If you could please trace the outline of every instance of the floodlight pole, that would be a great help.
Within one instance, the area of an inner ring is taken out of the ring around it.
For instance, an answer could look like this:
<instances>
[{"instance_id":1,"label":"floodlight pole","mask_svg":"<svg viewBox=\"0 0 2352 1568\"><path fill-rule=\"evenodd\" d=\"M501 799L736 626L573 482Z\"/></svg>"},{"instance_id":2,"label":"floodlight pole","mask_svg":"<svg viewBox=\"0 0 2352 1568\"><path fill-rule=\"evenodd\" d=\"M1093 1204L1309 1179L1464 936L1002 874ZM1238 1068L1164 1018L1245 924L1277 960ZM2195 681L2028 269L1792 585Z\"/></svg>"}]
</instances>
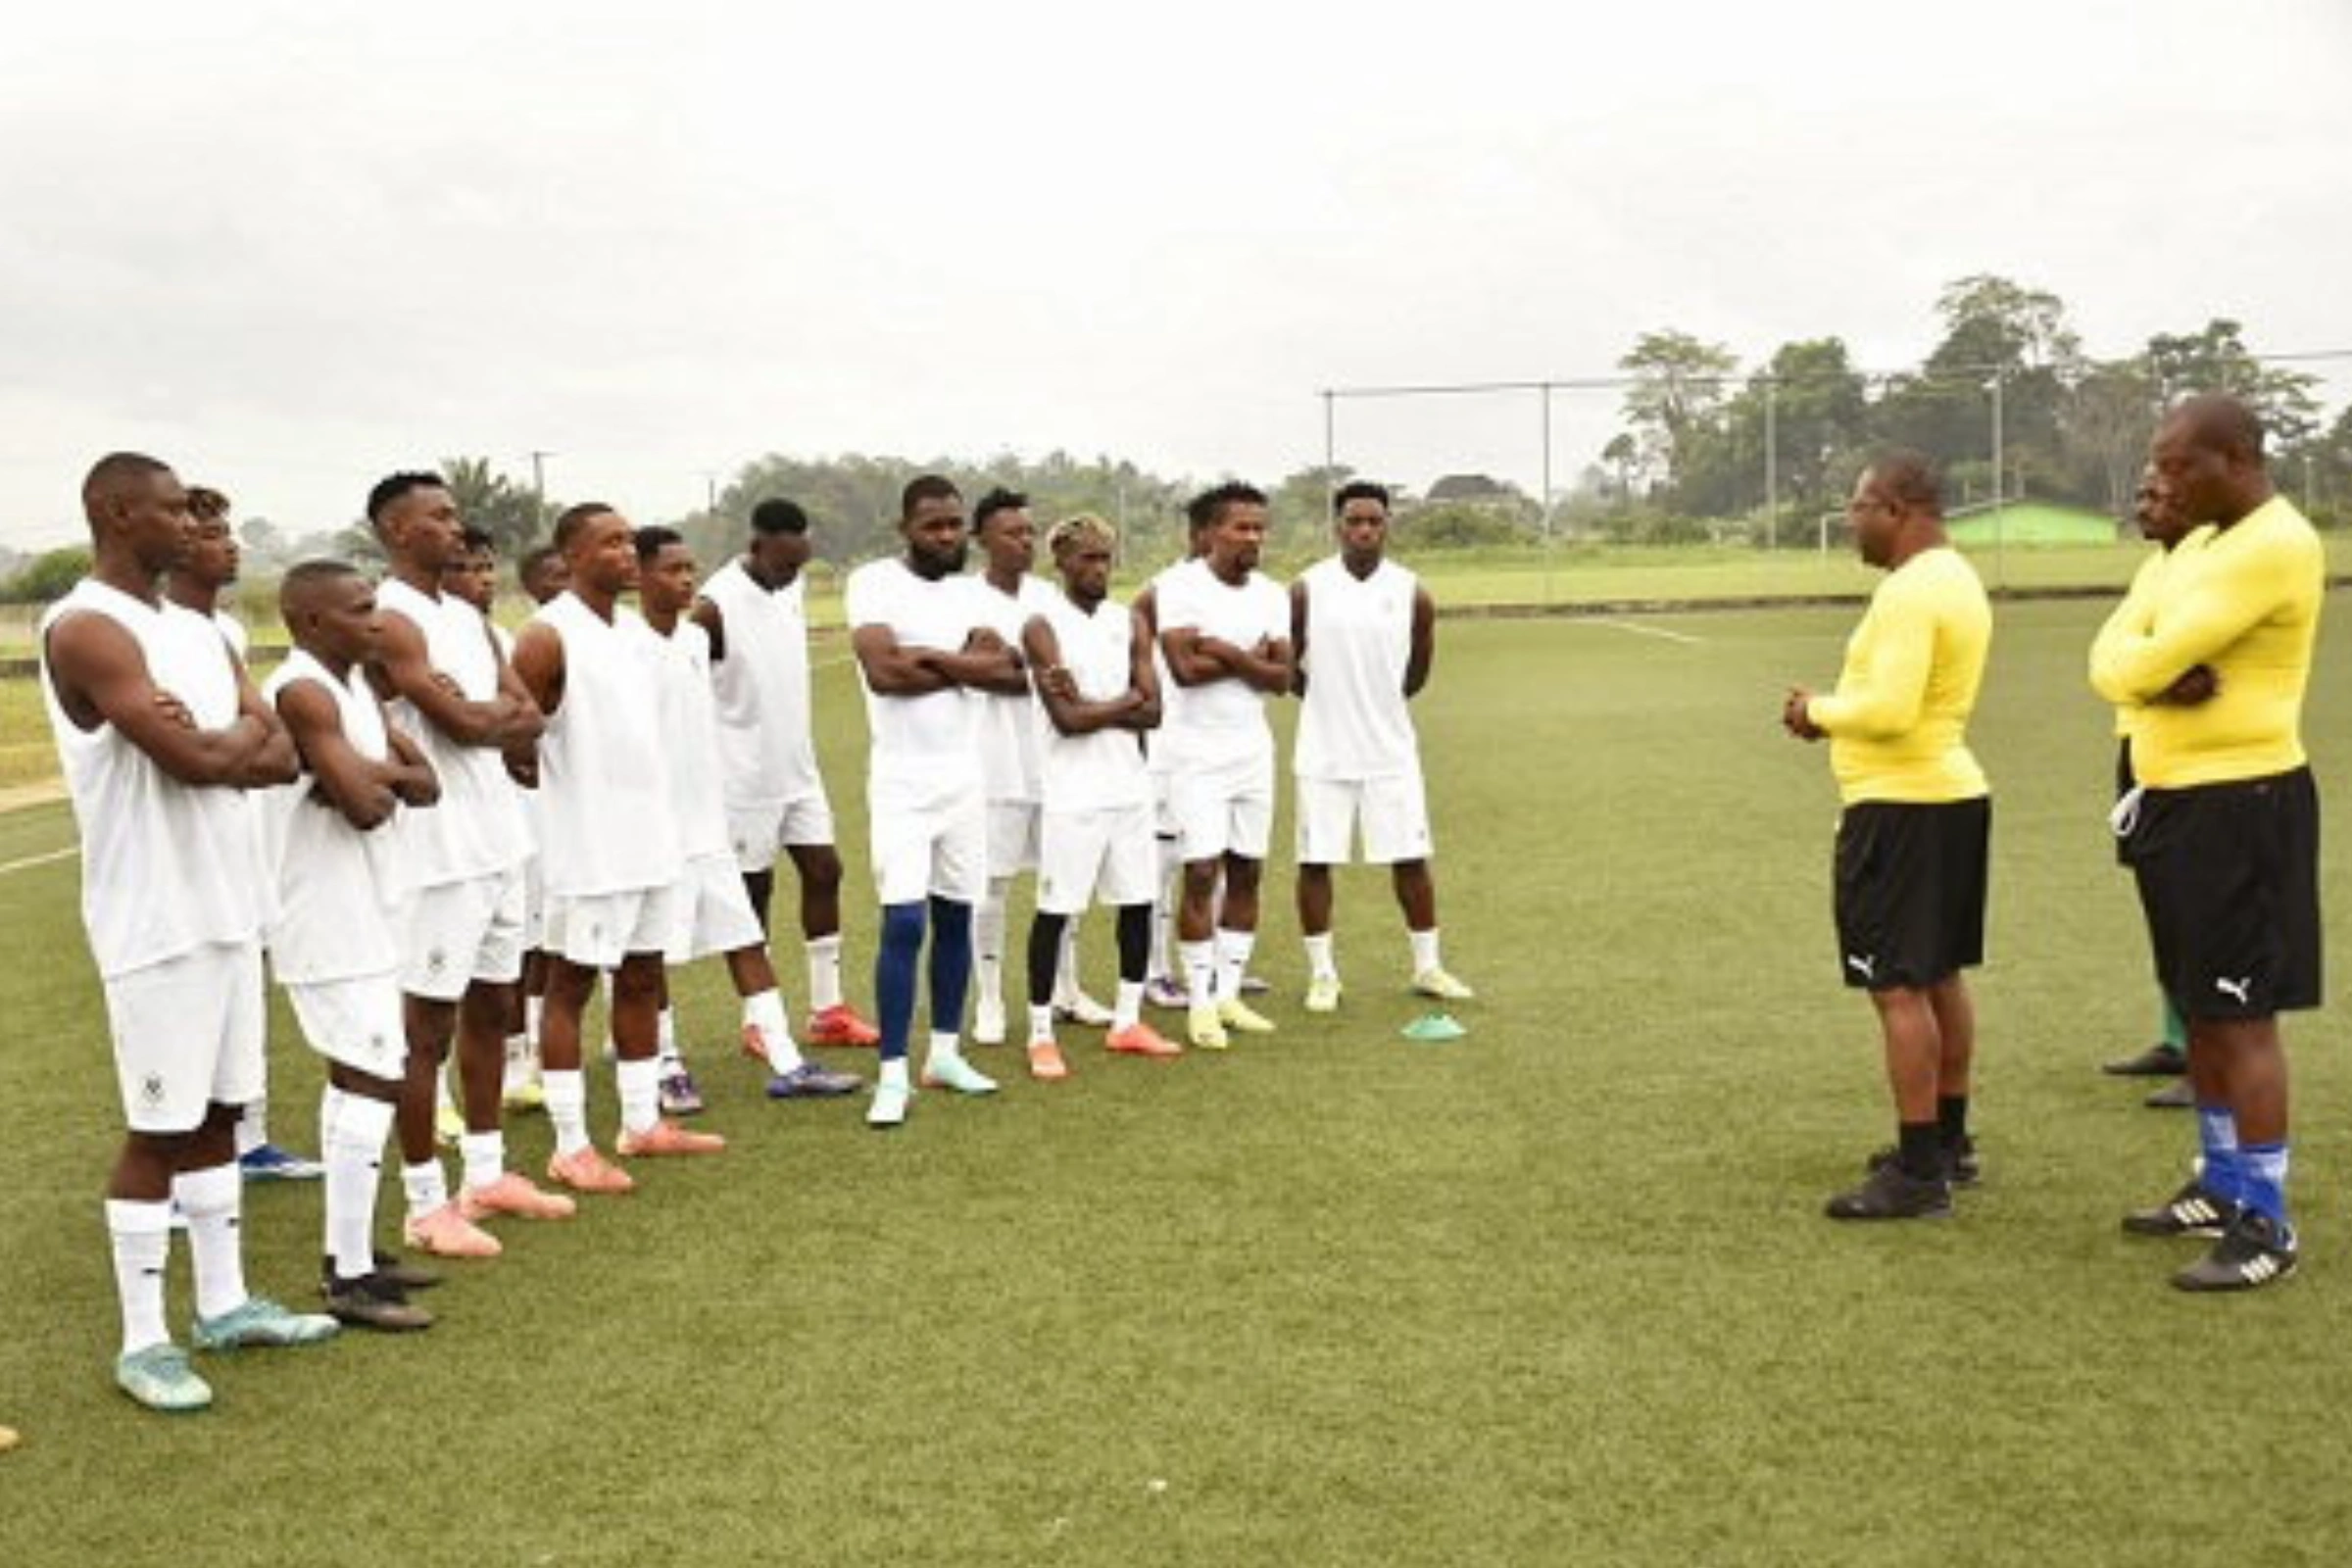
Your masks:
<instances>
[{"instance_id":1,"label":"floodlight pole","mask_svg":"<svg viewBox=\"0 0 2352 1568\"><path fill-rule=\"evenodd\" d=\"M1995 588L2005 588L2005 511L2003 470L2005 462L2003 404L2003 379L2000 369L1995 368L1991 380L1991 424L1992 491L1995 551Z\"/></svg>"},{"instance_id":2,"label":"floodlight pole","mask_svg":"<svg viewBox=\"0 0 2352 1568\"><path fill-rule=\"evenodd\" d=\"M1326 513L1330 513L1332 502L1336 495L1336 392L1327 388L1320 394L1324 405L1324 468L1326 487Z\"/></svg>"},{"instance_id":3,"label":"floodlight pole","mask_svg":"<svg viewBox=\"0 0 2352 1568\"><path fill-rule=\"evenodd\" d=\"M1765 477L1768 550L1777 549L1777 377L1767 375L1765 382L1764 431L1765 449Z\"/></svg>"},{"instance_id":4,"label":"floodlight pole","mask_svg":"<svg viewBox=\"0 0 2352 1568\"><path fill-rule=\"evenodd\" d=\"M1551 382L1545 381L1540 386L1541 435L1541 467L1543 491L1540 525L1544 570L1544 602L1547 608L1552 602L1552 551L1551 518L1553 486L1552 454Z\"/></svg>"},{"instance_id":5,"label":"floodlight pole","mask_svg":"<svg viewBox=\"0 0 2352 1568\"><path fill-rule=\"evenodd\" d=\"M534 508L539 525L543 528L548 521L546 492L544 478L544 461L558 454L548 450L534 449L529 453L534 476Z\"/></svg>"}]
</instances>

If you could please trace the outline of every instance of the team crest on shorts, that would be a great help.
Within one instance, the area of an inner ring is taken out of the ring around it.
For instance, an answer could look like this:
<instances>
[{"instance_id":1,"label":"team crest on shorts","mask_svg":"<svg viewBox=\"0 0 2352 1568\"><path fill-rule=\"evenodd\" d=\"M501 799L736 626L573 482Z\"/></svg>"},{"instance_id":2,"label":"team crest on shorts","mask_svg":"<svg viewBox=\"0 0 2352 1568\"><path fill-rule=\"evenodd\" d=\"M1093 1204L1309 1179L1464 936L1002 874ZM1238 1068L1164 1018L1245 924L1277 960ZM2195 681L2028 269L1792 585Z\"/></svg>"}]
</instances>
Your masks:
<instances>
[{"instance_id":1,"label":"team crest on shorts","mask_svg":"<svg viewBox=\"0 0 2352 1568\"><path fill-rule=\"evenodd\" d=\"M426 966L428 973L438 975L444 971L447 965L447 957L444 950L436 947L428 952L426 958Z\"/></svg>"},{"instance_id":2,"label":"team crest on shorts","mask_svg":"<svg viewBox=\"0 0 2352 1568\"><path fill-rule=\"evenodd\" d=\"M145 1075L140 1086L140 1092L143 1102L150 1105L160 1105L165 1098L165 1082L160 1074L151 1072Z\"/></svg>"}]
</instances>

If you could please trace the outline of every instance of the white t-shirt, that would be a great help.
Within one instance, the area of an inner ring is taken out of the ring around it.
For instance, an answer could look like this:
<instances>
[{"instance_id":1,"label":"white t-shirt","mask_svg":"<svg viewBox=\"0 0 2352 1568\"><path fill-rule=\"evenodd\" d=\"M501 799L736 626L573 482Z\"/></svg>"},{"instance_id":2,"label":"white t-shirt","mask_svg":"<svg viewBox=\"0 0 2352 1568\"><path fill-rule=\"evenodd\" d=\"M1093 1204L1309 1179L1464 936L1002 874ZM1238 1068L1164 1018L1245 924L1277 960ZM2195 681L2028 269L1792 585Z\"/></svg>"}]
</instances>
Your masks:
<instances>
[{"instance_id":1,"label":"white t-shirt","mask_svg":"<svg viewBox=\"0 0 2352 1568\"><path fill-rule=\"evenodd\" d=\"M918 785L926 796L941 797L981 789L978 696L960 686L907 697L876 694L859 669L871 734L869 790L876 786ZM898 558L870 563L850 573L844 601L852 632L869 626L887 627L901 647L959 653L984 618L974 597L970 578L957 575L930 581L919 576Z\"/></svg>"},{"instance_id":2,"label":"white t-shirt","mask_svg":"<svg viewBox=\"0 0 2352 1568\"><path fill-rule=\"evenodd\" d=\"M983 770L988 801L1031 805L1040 799L1040 747L1044 722L1032 697L1026 693L1016 696L983 692L976 694L981 710L980 725ZM985 624L1017 651L1025 625L1062 595L1031 574L1022 575L1015 595L1007 595L979 574L971 578L972 597Z\"/></svg>"},{"instance_id":3,"label":"white t-shirt","mask_svg":"<svg viewBox=\"0 0 2352 1568\"><path fill-rule=\"evenodd\" d=\"M709 635L702 626L682 616L667 637L649 626L658 681L662 742L669 766L681 853L685 858L727 854L731 845L720 774L719 731L712 689Z\"/></svg>"},{"instance_id":4,"label":"white t-shirt","mask_svg":"<svg viewBox=\"0 0 2352 1568\"><path fill-rule=\"evenodd\" d=\"M1194 560L1167 571L1158 581L1155 598L1159 634L1187 628L1248 650L1268 638L1289 639L1289 597L1278 583L1253 569L1240 585L1228 584L1214 574L1204 560ZM1267 696L1236 676L1187 687L1172 721L1161 725L1172 764L1194 760L1220 760L1272 749L1272 735L1264 714Z\"/></svg>"},{"instance_id":5,"label":"white t-shirt","mask_svg":"<svg viewBox=\"0 0 2352 1568\"><path fill-rule=\"evenodd\" d=\"M388 720L414 740L440 780L440 798L433 808L404 813L397 825L404 879L412 888L424 889L507 871L526 860L531 847L514 785L498 749L458 744L405 698L388 704ZM428 595L389 576L376 586L379 612L404 617L419 629L430 667L454 680L466 701L489 702L499 695L501 659L487 619L467 602L445 594Z\"/></svg>"},{"instance_id":6,"label":"white t-shirt","mask_svg":"<svg viewBox=\"0 0 2352 1568\"><path fill-rule=\"evenodd\" d=\"M738 558L716 571L702 585L701 594L721 612L725 656L711 663L710 682L715 701L726 805L734 808L758 811L822 791L812 737L808 639L803 576L773 592L759 585Z\"/></svg>"},{"instance_id":7,"label":"white t-shirt","mask_svg":"<svg viewBox=\"0 0 2352 1568\"><path fill-rule=\"evenodd\" d=\"M1041 701L1037 701L1037 723L1043 738L1040 779L1043 808L1058 813L1145 806L1152 802L1152 783L1138 732L1111 727L1080 735L1064 735L1053 726ZM1130 689L1135 622L1128 608L1106 601L1088 614L1058 590L1047 590L1051 598L1041 612L1055 637L1061 663L1074 680L1081 698L1089 703L1114 700Z\"/></svg>"},{"instance_id":8,"label":"white t-shirt","mask_svg":"<svg viewBox=\"0 0 2352 1568\"><path fill-rule=\"evenodd\" d=\"M543 884L550 896L588 897L652 890L675 883L683 864L668 761L663 745L658 662L664 657L649 627L633 610L618 606L608 623L568 590L540 609L532 622L552 628L564 642L563 697L539 741Z\"/></svg>"},{"instance_id":9,"label":"white t-shirt","mask_svg":"<svg viewBox=\"0 0 2352 1568\"><path fill-rule=\"evenodd\" d=\"M93 579L85 579L44 613L39 624L42 689L79 834L82 875L81 909L100 975L111 979L184 956L205 944L240 944L258 940L270 909L254 814L237 788L179 784L110 722L84 731L63 710L46 662L51 629L75 614L100 614L123 627L139 646L152 681L186 704L202 728L222 727L236 717L233 672L225 717L217 714L215 665L226 666L226 648L198 615L181 612L206 631L210 646L172 634L159 608ZM218 719L209 725L198 711L200 700Z\"/></svg>"},{"instance_id":10,"label":"white t-shirt","mask_svg":"<svg viewBox=\"0 0 2352 1568\"><path fill-rule=\"evenodd\" d=\"M398 967L399 954L388 911L400 893L391 878L398 858L389 849L399 817L367 832L354 827L336 808L316 797L314 777L307 773L292 783L262 792L256 801L267 858L278 891L279 906L268 936L271 966L280 984L311 984L388 972ZM318 685L336 702L344 736L361 756L381 763L390 754L381 708L361 674L342 681L308 652L296 647L263 687L274 710L281 691L301 681Z\"/></svg>"},{"instance_id":11,"label":"white t-shirt","mask_svg":"<svg viewBox=\"0 0 2352 1568\"><path fill-rule=\"evenodd\" d=\"M1418 579L1410 570L1385 560L1361 581L1335 556L1313 565L1302 576L1307 608L1304 665L1308 685L1301 706L1294 755L1294 770L1298 777L1357 782L1410 772L1417 766L1417 737L1402 685L1409 661Z\"/></svg>"}]
</instances>

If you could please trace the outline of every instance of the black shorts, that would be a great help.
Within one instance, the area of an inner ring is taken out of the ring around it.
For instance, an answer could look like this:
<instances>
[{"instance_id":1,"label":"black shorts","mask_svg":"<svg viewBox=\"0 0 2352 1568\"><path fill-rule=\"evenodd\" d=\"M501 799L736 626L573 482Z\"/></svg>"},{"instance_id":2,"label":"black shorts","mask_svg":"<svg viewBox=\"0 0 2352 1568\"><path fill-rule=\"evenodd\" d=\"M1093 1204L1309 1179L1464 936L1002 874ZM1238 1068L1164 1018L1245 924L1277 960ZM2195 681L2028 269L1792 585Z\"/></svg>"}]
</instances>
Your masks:
<instances>
[{"instance_id":1,"label":"black shorts","mask_svg":"<svg viewBox=\"0 0 2352 1568\"><path fill-rule=\"evenodd\" d=\"M2305 767L2264 778L2174 790L2146 789L2129 848L2149 928L2160 983L2186 1017L2217 1019L2257 1018L2319 1005L2322 996L2322 930L2319 900L2319 805L2314 776Z\"/></svg>"},{"instance_id":2,"label":"black shorts","mask_svg":"<svg viewBox=\"0 0 2352 1568\"><path fill-rule=\"evenodd\" d=\"M1842 978L1847 987L1874 991L1930 986L1982 961L1987 876L1990 801L1980 798L1952 803L1865 803L1847 807L1840 817L1836 850L1835 911Z\"/></svg>"}]
</instances>

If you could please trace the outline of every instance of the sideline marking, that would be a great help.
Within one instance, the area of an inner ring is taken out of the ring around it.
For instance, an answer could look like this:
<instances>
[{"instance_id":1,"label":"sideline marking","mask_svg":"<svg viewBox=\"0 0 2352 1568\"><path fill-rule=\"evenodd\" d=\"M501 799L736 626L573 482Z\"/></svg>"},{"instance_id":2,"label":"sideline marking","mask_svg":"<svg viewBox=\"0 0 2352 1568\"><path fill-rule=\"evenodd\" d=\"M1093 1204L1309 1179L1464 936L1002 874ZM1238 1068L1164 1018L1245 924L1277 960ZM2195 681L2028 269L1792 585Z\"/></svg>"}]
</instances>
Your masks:
<instances>
[{"instance_id":1,"label":"sideline marking","mask_svg":"<svg viewBox=\"0 0 2352 1568\"><path fill-rule=\"evenodd\" d=\"M1623 631L1631 634L1654 637L1686 645L1701 645L1706 641L1703 637L1633 621L1601 617L1591 617L1583 623Z\"/></svg>"},{"instance_id":2,"label":"sideline marking","mask_svg":"<svg viewBox=\"0 0 2352 1568\"><path fill-rule=\"evenodd\" d=\"M76 856L79 852L77 845L41 855L22 858L0 864L0 876L44 865Z\"/></svg>"}]
</instances>

